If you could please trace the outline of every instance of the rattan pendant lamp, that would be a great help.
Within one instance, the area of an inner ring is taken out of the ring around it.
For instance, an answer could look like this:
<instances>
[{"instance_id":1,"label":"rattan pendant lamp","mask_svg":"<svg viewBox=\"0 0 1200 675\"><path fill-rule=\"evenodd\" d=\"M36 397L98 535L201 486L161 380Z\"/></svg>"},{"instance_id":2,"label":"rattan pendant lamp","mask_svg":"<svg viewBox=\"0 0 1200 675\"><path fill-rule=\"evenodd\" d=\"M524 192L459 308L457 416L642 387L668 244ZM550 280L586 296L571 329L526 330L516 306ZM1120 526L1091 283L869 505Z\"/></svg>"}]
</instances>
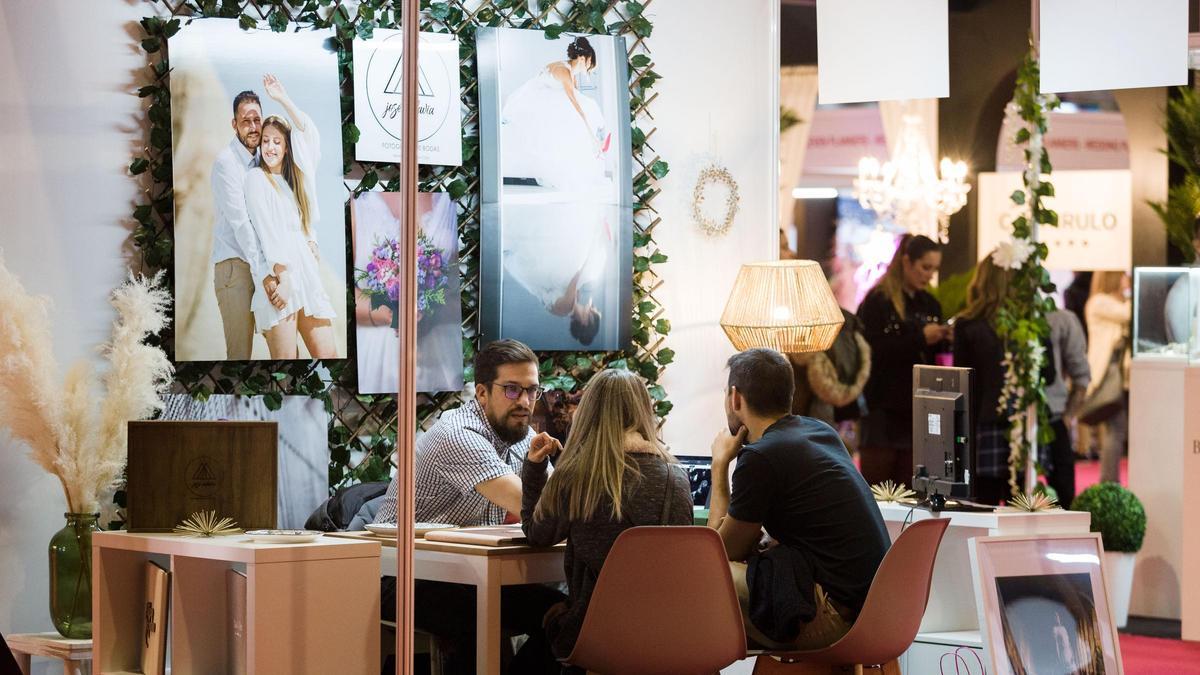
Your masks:
<instances>
[{"instance_id":1,"label":"rattan pendant lamp","mask_svg":"<svg viewBox=\"0 0 1200 675\"><path fill-rule=\"evenodd\" d=\"M809 260L782 260L744 264L739 271L720 321L722 327L736 349L740 351L756 347L765 347L786 353L818 352L830 349L845 320L819 263Z\"/></svg>"}]
</instances>

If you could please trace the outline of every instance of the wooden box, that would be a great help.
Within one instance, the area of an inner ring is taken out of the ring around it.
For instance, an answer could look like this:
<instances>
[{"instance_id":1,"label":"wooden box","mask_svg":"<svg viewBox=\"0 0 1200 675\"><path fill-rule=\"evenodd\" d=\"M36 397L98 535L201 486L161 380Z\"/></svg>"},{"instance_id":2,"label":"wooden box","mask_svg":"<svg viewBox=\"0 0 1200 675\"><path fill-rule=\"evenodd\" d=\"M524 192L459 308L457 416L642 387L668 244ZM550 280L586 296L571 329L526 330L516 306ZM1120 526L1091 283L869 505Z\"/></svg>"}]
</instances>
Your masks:
<instances>
[{"instance_id":1,"label":"wooden box","mask_svg":"<svg viewBox=\"0 0 1200 675\"><path fill-rule=\"evenodd\" d=\"M128 424L127 527L130 532L167 532L196 511L213 510L220 517L231 517L243 529L275 528L277 521L277 423L262 421L137 421Z\"/></svg>"}]
</instances>

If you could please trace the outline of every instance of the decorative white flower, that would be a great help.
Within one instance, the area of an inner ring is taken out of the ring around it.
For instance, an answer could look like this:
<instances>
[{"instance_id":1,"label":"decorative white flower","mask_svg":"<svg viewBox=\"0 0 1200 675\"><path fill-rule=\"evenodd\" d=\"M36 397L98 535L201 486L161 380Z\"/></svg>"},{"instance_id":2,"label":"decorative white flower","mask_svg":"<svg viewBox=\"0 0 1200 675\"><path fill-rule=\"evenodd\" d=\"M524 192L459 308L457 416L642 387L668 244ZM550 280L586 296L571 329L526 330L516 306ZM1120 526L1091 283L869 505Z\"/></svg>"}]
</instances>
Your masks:
<instances>
[{"instance_id":1,"label":"decorative white flower","mask_svg":"<svg viewBox=\"0 0 1200 675\"><path fill-rule=\"evenodd\" d=\"M1034 244L1027 239L1021 238L1015 238L1010 241L1000 243L992 255L994 263L999 267L1013 270L1020 269L1032 254L1034 250Z\"/></svg>"}]
</instances>

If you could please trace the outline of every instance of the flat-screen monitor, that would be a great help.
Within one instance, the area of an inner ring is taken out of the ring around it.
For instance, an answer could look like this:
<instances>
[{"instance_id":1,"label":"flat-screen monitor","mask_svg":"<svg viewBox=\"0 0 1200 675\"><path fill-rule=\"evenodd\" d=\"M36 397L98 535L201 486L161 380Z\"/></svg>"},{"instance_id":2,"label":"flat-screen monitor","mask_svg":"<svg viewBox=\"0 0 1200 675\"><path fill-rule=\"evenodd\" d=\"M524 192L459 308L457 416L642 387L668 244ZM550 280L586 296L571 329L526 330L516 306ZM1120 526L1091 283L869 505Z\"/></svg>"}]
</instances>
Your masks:
<instances>
[{"instance_id":1,"label":"flat-screen monitor","mask_svg":"<svg viewBox=\"0 0 1200 675\"><path fill-rule=\"evenodd\" d=\"M711 463L711 456L686 456L682 455L675 457L688 475L692 497L695 506L708 507L710 498L712 476Z\"/></svg>"},{"instance_id":2,"label":"flat-screen monitor","mask_svg":"<svg viewBox=\"0 0 1200 675\"><path fill-rule=\"evenodd\" d=\"M924 494L934 508L941 508L947 498L969 500L973 493L971 476L975 461L970 414L970 397L972 370L968 368L915 365L913 375L913 489Z\"/></svg>"}]
</instances>

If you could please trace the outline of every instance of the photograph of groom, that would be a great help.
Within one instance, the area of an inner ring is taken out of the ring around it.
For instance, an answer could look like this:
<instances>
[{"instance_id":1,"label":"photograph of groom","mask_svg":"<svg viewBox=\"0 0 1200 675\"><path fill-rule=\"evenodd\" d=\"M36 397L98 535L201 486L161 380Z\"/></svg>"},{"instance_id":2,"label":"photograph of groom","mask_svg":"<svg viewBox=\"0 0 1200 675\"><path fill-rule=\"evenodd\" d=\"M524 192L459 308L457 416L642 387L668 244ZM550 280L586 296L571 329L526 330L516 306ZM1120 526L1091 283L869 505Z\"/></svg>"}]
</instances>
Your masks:
<instances>
[{"instance_id":1,"label":"photograph of groom","mask_svg":"<svg viewBox=\"0 0 1200 675\"><path fill-rule=\"evenodd\" d=\"M184 26L170 41L173 170L175 207L175 348L177 361L225 361L346 358L346 192L342 179L341 127L336 52L330 47L329 32L311 31L281 34L263 30L243 31L234 20L204 19Z\"/></svg>"}]
</instances>

